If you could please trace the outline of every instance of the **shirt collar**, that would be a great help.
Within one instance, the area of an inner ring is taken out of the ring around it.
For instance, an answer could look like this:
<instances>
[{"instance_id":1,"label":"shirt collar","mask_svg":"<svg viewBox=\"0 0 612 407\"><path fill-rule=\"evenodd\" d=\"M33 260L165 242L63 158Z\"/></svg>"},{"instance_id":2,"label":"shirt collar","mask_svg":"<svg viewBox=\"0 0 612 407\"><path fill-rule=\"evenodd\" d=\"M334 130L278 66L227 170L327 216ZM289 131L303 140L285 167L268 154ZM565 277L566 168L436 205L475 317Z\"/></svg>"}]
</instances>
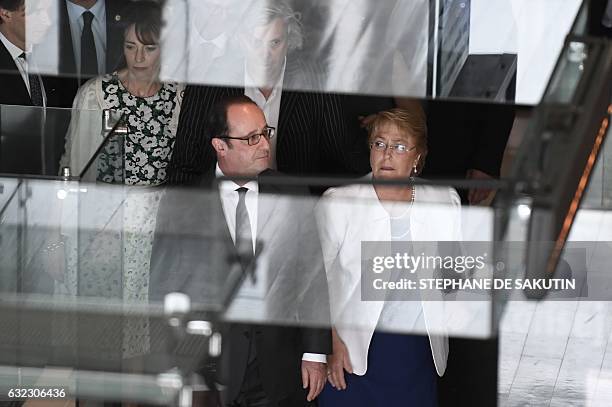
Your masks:
<instances>
[{"instance_id":1,"label":"shirt collar","mask_svg":"<svg viewBox=\"0 0 612 407\"><path fill-rule=\"evenodd\" d=\"M101 22L105 21L106 16L105 1L101 0L96 1L95 5L88 9L87 9L70 1L66 0L68 11L69 17L71 21L77 21L85 11L90 11L94 15L95 19Z\"/></svg>"},{"instance_id":2,"label":"shirt collar","mask_svg":"<svg viewBox=\"0 0 612 407\"><path fill-rule=\"evenodd\" d=\"M0 32L0 40L4 45L10 54L14 61L15 60L24 52L24 51L11 42Z\"/></svg>"},{"instance_id":3,"label":"shirt collar","mask_svg":"<svg viewBox=\"0 0 612 407\"><path fill-rule=\"evenodd\" d=\"M231 192L235 192L241 186L234 182L235 181L224 181L219 183L219 189L224 193ZM258 182L254 180L248 182L244 185L242 187L246 188L250 191L257 192L259 191L258 186ZM226 176L225 175L220 168L218 163L216 164L215 175L217 178Z\"/></svg>"},{"instance_id":4,"label":"shirt collar","mask_svg":"<svg viewBox=\"0 0 612 407\"><path fill-rule=\"evenodd\" d=\"M284 77L286 65L286 56L281 71L280 77L279 78L273 87L274 90L281 88L284 80ZM244 82L247 87L252 87L252 86L255 82L250 76L248 72L246 59L245 61L245 69L244 67L245 76L244 78L245 82Z\"/></svg>"}]
</instances>

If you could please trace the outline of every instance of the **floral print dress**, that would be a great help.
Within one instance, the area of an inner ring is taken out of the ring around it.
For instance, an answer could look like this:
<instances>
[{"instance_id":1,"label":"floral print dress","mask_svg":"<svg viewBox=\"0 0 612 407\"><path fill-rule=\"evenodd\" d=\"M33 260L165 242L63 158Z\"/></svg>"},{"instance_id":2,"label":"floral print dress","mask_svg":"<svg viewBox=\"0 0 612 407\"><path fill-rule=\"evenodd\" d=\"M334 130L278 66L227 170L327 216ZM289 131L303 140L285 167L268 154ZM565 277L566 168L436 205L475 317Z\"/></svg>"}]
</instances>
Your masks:
<instances>
[{"instance_id":1,"label":"floral print dress","mask_svg":"<svg viewBox=\"0 0 612 407\"><path fill-rule=\"evenodd\" d=\"M109 109L116 110L122 113L128 129L128 133L121 147L119 140L108 144L100 156L98 162L98 181L110 183L124 183L128 185L156 185L165 182L167 175L166 170L170 159L175 137L170 128L170 124L176 104L177 88L175 84L167 83L154 95L150 97L137 97L129 93L119 79L118 75L114 73L103 78L102 83L105 103Z\"/></svg>"},{"instance_id":2,"label":"floral print dress","mask_svg":"<svg viewBox=\"0 0 612 407\"><path fill-rule=\"evenodd\" d=\"M128 306L124 309L129 313L129 304L139 304L148 302L149 269L157 212L163 192L162 188L146 188L159 185L166 181L166 170L171 157L175 136L170 127L170 123L177 105L177 85L166 84L152 97L137 97L129 93L115 73L102 77L102 88L106 107L122 113L129 132L125 135L119 135L107 145L98 157L97 168L97 181L102 183L127 185L119 204L115 199L99 197L97 204L85 205L93 212L86 216L99 217L101 212L106 226L79 239L79 295L99 297L122 301ZM146 353L149 348L148 322L146 318L125 316L122 343L122 354L124 358ZM95 208L108 201L115 201L106 208Z\"/></svg>"}]
</instances>

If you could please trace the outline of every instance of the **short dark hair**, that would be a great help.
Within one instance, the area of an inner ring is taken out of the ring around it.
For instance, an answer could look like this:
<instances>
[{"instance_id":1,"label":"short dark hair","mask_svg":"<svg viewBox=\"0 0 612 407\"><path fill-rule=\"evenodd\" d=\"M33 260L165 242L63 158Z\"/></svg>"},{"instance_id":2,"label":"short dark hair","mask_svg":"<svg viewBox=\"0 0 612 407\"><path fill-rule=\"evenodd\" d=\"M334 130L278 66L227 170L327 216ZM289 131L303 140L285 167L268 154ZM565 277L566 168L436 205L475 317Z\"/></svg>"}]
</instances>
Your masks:
<instances>
[{"instance_id":1,"label":"short dark hair","mask_svg":"<svg viewBox=\"0 0 612 407\"><path fill-rule=\"evenodd\" d=\"M133 24L136 35L140 42L146 45L158 44L162 26L162 8L159 2L150 0L139 0L128 5L123 12L122 24L126 32Z\"/></svg>"},{"instance_id":2,"label":"short dark hair","mask_svg":"<svg viewBox=\"0 0 612 407\"><path fill-rule=\"evenodd\" d=\"M17 10L25 4L25 0L0 0L0 9L8 10L11 11L15 11ZM3 21L1 17L0 20L0 24L3 24Z\"/></svg>"},{"instance_id":3,"label":"short dark hair","mask_svg":"<svg viewBox=\"0 0 612 407\"><path fill-rule=\"evenodd\" d=\"M236 105L251 104L256 105L255 101L244 95L239 95L237 96L233 96L222 99L215 104L207 117L206 124L204 132L205 138L209 143L213 138L225 135L229 132L229 126L227 114L228 111L231 106ZM229 140L226 140L230 146Z\"/></svg>"}]
</instances>

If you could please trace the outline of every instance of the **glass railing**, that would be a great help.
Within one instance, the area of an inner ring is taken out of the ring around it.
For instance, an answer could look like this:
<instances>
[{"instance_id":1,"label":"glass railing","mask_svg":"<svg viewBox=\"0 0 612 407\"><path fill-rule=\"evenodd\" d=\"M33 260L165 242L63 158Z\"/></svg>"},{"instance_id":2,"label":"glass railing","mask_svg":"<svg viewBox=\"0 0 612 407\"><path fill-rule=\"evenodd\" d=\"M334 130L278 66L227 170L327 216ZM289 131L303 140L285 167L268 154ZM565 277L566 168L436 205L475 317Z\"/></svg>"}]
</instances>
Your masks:
<instances>
[{"instance_id":1,"label":"glass railing","mask_svg":"<svg viewBox=\"0 0 612 407\"><path fill-rule=\"evenodd\" d=\"M22 384L45 378L71 390L71 396L83 399L104 397L146 401L161 393L178 397L178 388L190 385L191 373L218 356L225 325L230 322L309 328L328 328L331 322L345 329L362 329L363 318L351 319L350 297L363 298L354 305L361 308L388 298L392 293L377 286L403 275L377 271L379 257L417 250L420 256L446 250L455 254L452 243L440 250L437 240L468 239L482 243L469 250L489 252L493 234L493 208L450 206L431 204L395 205L392 211L421 213L412 233L423 242L368 246L372 255L360 256L366 241L389 239L383 226L380 237L374 233L385 211L377 199L338 198L331 202L310 196L267 193L262 181L254 256L248 257L235 249L221 208L219 194L209 190L179 190L69 181L24 180L10 188L7 179L4 191L14 190L4 207L0 232L2 252L2 325L13 328L2 330L0 365L22 367ZM470 293L450 292L446 309L442 305L444 290L423 289L395 298L397 305L406 302L421 304L427 315L410 322L380 321L380 330L419 334L439 334L483 338L493 336L491 290ZM344 245L351 252L333 253L335 243L320 236L317 227L333 205L364 213L364 234L346 224L332 227L349 227ZM360 274L343 276L348 270L335 268L346 259L364 265ZM91 387L95 378L108 382L107 394ZM458 229L447 228L444 219L453 220ZM432 227L429 223L436 217L443 227ZM414 280L435 278L427 273ZM117 374L126 375L123 384ZM92 372L108 372L97 376Z\"/></svg>"},{"instance_id":2,"label":"glass railing","mask_svg":"<svg viewBox=\"0 0 612 407\"><path fill-rule=\"evenodd\" d=\"M115 130L121 116L116 111L97 109L81 109L45 108L28 106L0 105L0 174L9 175L24 175L42 177L59 177L62 167L70 167L70 176L79 177L104 140Z\"/></svg>"}]
</instances>

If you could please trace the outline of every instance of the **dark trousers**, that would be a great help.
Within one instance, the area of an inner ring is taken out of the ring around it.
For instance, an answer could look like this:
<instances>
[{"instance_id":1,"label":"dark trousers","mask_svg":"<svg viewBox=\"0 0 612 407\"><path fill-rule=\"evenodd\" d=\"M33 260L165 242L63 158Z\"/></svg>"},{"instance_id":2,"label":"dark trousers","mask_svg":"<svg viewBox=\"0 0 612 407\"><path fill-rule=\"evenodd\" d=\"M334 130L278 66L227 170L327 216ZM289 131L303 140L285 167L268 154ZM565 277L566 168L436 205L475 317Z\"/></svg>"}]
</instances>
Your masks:
<instances>
[{"instance_id":1,"label":"dark trousers","mask_svg":"<svg viewBox=\"0 0 612 407\"><path fill-rule=\"evenodd\" d=\"M489 407L497 405L498 338L487 339L483 340L477 339L451 338L449 340L449 354L447 368L443 377L439 379L438 388L439 407L469 406L474 407ZM474 386L477 382L478 391L474 391Z\"/></svg>"},{"instance_id":2,"label":"dark trousers","mask_svg":"<svg viewBox=\"0 0 612 407\"><path fill-rule=\"evenodd\" d=\"M228 405L231 407L303 407L317 405L314 403L307 403L306 398L307 392L300 388L295 391L292 395L277 402L272 402L264 390L261 378L259 366L259 361L256 356L254 360L249 360L243 383L237 398Z\"/></svg>"},{"instance_id":3,"label":"dark trousers","mask_svg":"<svg viewBox=\"0 0 612 407\"><path fill-rule=\"evenodd\" d=\"M259 368L259 362L256 356L253 357L254 344L251 340L251 351L249 360L245 374L244 380L237 398L229 406L236 407L265 407L272 406L264 390Z\"/></svg>"}]
</instances>

